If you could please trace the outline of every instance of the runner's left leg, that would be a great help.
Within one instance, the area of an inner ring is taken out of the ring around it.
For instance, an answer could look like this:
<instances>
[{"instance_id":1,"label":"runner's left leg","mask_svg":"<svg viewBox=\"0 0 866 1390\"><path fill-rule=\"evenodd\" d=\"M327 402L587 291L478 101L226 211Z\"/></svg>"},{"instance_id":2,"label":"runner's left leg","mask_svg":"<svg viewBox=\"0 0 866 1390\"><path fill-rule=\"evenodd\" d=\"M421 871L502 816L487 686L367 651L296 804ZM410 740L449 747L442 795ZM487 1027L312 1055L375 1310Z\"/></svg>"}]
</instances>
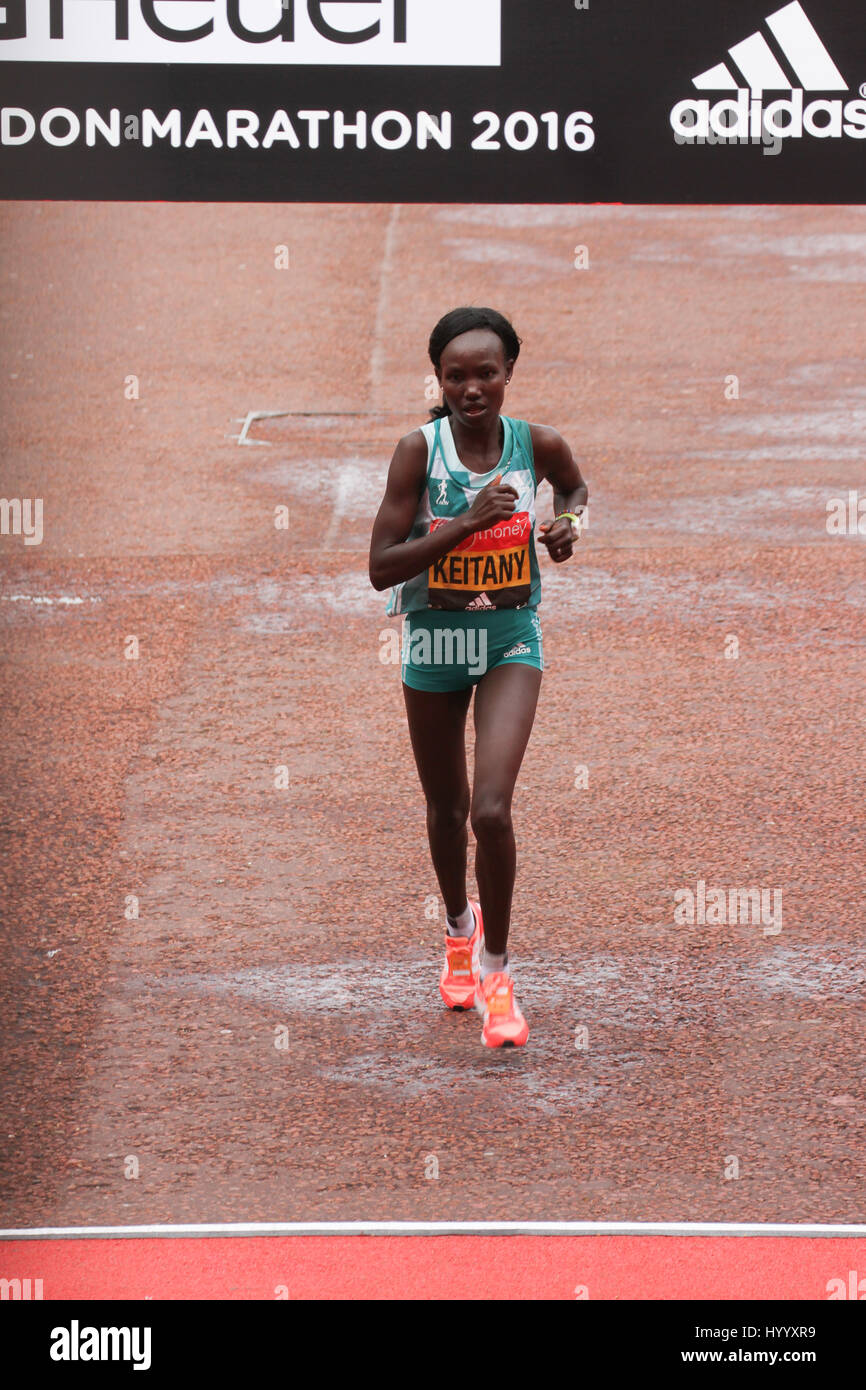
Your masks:
<instances>
[{"instance_id":1,"label":"runner's left leg","mask_svg":"<svg viewBox=\"0 0 866 1390\"><path fill-rule=\"evenodd\" d=\"M542 676L541 670L521 662L496 666L483 676L476 687L474 718L476 734L474 783L469 816L477 843L475 864L488 953L497 956L506 952L516 865L516 851L511 815L513 791L533 725Z\"/></svg>"}]
</instances>

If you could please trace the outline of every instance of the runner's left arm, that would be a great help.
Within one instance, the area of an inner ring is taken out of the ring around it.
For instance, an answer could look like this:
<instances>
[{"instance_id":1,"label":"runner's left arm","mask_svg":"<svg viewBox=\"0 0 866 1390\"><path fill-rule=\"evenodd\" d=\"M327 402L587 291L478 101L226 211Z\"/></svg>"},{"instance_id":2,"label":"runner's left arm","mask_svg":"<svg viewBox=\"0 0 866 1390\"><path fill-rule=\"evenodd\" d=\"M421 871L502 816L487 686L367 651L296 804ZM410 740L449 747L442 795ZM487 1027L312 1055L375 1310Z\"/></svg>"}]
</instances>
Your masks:
<instances>
[{"instance_id":1,"label":"runner's left arm","mask_svg":"<svg viewBox=\"0 0 866 1390\"><path fill-rule=\"evenodd\" d=\"M554 494L554 516L567 512L575 512L588 503L588 488L568 444L556 430L550 427L532 425L531 432L538 480L545 478L551 483ZM547 546L550 557L556 563L561 563L573 554L574 542L570 520L564 519L558 522L541 524L539 539Z\"/></svg>"}]
</instances>

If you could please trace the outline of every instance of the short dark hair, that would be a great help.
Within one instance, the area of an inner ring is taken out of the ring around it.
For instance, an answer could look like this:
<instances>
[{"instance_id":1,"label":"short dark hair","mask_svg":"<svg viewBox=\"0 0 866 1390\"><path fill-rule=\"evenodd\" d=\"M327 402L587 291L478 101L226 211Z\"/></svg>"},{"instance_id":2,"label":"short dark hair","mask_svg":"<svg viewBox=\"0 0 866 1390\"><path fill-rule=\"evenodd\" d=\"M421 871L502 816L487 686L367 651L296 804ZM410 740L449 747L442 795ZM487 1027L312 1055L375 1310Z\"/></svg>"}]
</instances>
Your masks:
<instances>
[{"instance_id":1,"label":"short dark hair","mask_svg":"<svg viewBox=\"0 0 866 1390\"><path fill-rule=\"evenodd\" d=\"M503 343L506 359L515 361L519 355L521 341L509 320L496 310L488 307L462 306L451 311L442 317L433 330L429 342L429 356L435 368L440 369L442 352L449 342L462 334L478 328L488 328L498 335ZM431 409L429 418L436 419L452 414L450 408L445 401L440 405Z\"/></svg>"}]
</instances>

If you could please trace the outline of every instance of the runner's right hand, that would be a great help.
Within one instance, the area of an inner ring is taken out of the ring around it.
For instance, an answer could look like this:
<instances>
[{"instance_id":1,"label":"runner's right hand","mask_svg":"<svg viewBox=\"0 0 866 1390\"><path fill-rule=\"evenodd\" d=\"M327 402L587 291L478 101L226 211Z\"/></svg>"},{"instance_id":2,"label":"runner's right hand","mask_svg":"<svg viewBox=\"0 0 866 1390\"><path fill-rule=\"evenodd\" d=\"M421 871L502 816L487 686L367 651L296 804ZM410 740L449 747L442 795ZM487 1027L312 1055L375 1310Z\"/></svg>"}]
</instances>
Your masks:
<instances>
[{"instance_id":1,"label":"runner's right hand","mask_svg":"<svg viewBox=\"0 0 866 1390\"><path fill-rule=\"evenodd\" d=\"M513 486L501 483L501 472L485 487L481 490L466 515L467 524L471 533L485 529L511 517L515 509L518 493Z\"/></svg>"}]
</instances>

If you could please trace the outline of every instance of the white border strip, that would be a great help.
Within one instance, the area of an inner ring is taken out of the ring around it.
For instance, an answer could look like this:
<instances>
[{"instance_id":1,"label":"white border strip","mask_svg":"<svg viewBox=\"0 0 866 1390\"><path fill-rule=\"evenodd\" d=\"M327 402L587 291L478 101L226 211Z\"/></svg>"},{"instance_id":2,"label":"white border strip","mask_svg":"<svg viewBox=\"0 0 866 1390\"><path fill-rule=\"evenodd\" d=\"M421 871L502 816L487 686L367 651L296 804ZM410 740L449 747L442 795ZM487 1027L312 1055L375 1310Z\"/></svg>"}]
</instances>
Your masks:
<instances>
[{"instance_id":1,"label":"white border strip","mask_svg":"<svg viewBox=\"0 0 866 1390\"><path fill-rule=\"evenodd\" d=\"M221 1223L27 1228L0 1230L0 1240L150 1237L227 1237L321 1235L444 1235L461 1234L498 1235L618 1235L829 1237L866 1237L866 1224L807 1224L696 1222L562 1221L320 1221L274 1223Z\"/></svg>"}]
</instances>

